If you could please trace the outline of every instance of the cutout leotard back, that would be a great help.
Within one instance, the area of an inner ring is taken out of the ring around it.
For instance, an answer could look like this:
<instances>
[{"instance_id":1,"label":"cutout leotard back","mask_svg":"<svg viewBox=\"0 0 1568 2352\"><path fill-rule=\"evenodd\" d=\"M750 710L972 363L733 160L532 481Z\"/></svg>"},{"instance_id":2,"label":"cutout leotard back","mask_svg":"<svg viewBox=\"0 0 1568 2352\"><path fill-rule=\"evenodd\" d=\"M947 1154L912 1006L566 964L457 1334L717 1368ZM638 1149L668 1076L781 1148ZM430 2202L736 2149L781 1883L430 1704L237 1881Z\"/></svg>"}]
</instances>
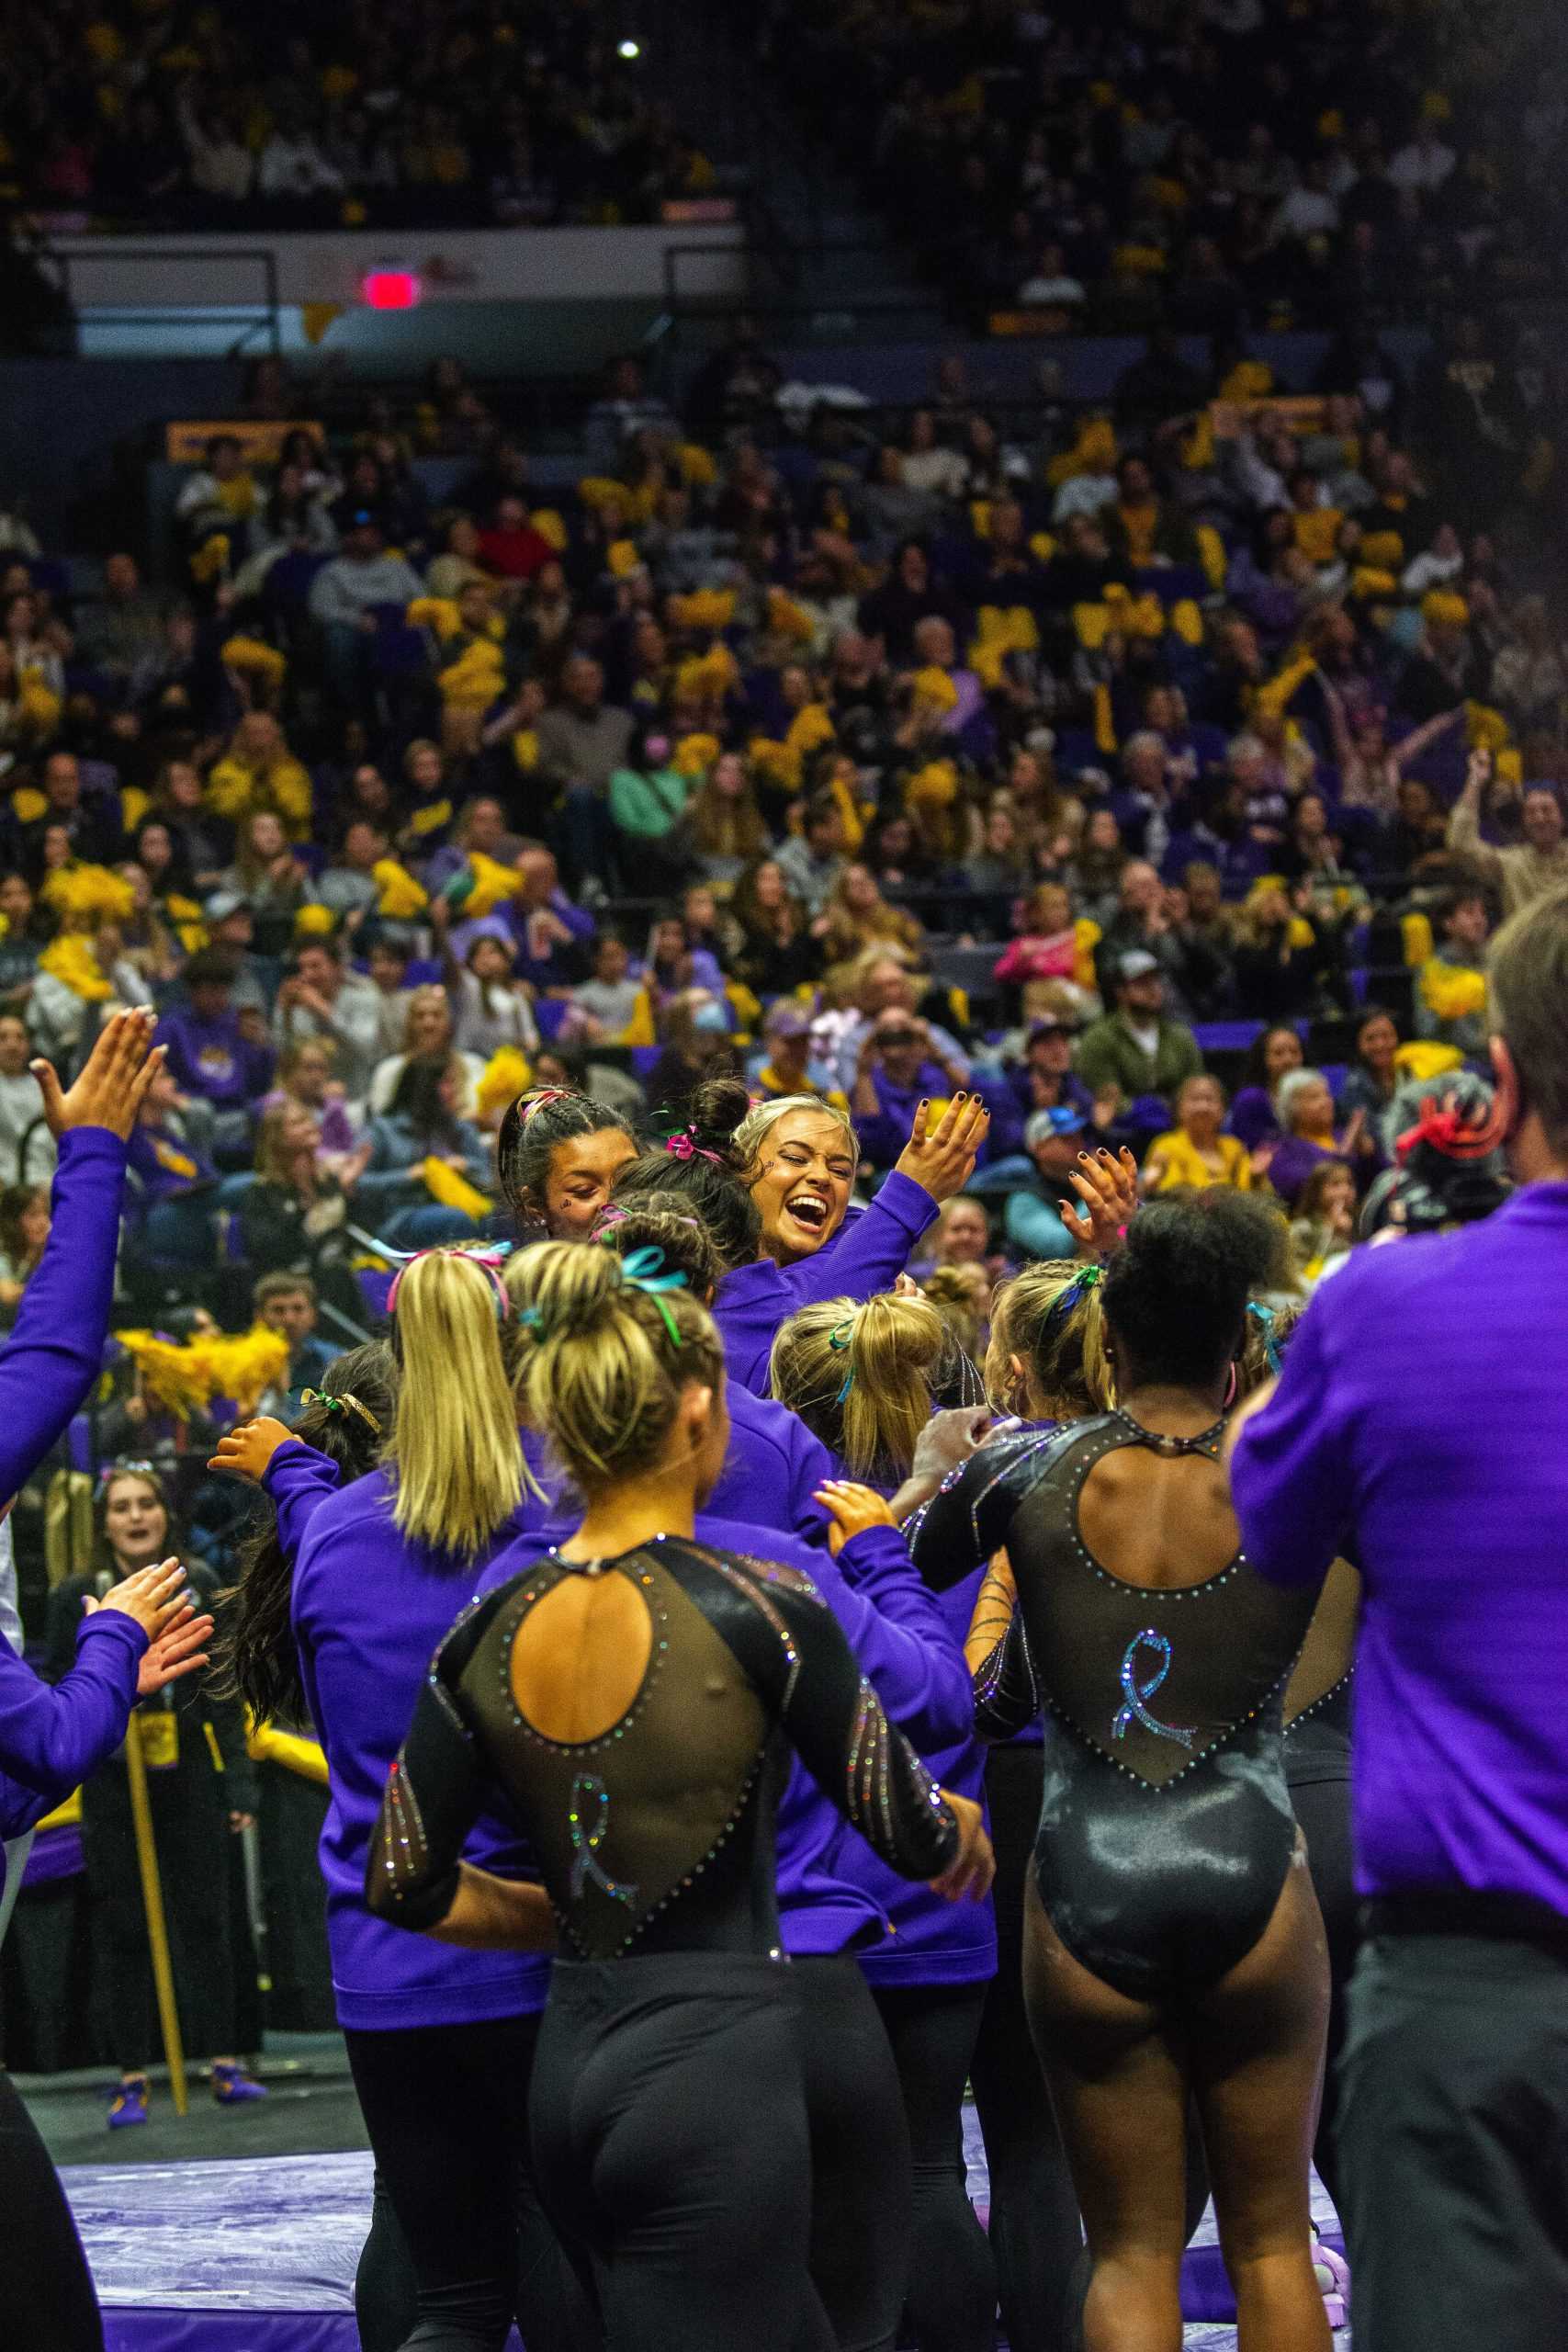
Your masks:
<instances>
[{"instance_id":1,"label":"cutout leotard back","mask_svg":"<svg viewBox=\"0 0 1568 2352\"><path fill-rule=\"evenodd\" d=\"M976 1677L984 1730L1003 1737L1040 1707L1044 1709L1044 1794L1034 1861L1041 1898L1059 1937L1088 1968L1133 1997L1155 1999L1216 1980L1258 1942L1278 1901L1297 1834L1281 1764L1280 1699L1315 1602L1315 1591L1276 1588L1257 1577L1239 1553L1201 1582L1145 1586L1125 1583L1094 1557L1082 1532L1083 1490L1097 1464L1123 1448L1217 1458L1219 1430L1185 1441L1156 1439L1116 1412L1063 1431L1046 1446L1016 1455L1000 1480L982 1452L941 1502L973 1523L987 1551L1006 1545L1021 1600L1008 1636ZM933 1507L916 1542L917 1563L929 1581L943 1582L943 1515Z\"/></svg>"},{"instance_id":2,"label":"cutout leotard back","mask_svg":"<svg viewBox=\"0 0 1568 2352\"><path fill-rule=\"evenodd\" d=\"M955 1820L902 1735L889 1724L825 1602L799 1571L663 1536L615 1558L582 1564L549 1555L473 1605L441 1646L388 1791L369 1862L367 1896L380 1913L417 1928L443 1918L452 1900L462 1839L492 1777L525 1824L567 1953L589 1961L669 1950L777 1952L773 1819L792 1742L822 1788L886 1860L909 1878L936 1876L956 1852ZM627 1703L585 1739L551 1738L518 1705L531 1613L572 1578L604 1577L626 1579L649 1614L647 1663Z\"/></svg>"}]
</instances>

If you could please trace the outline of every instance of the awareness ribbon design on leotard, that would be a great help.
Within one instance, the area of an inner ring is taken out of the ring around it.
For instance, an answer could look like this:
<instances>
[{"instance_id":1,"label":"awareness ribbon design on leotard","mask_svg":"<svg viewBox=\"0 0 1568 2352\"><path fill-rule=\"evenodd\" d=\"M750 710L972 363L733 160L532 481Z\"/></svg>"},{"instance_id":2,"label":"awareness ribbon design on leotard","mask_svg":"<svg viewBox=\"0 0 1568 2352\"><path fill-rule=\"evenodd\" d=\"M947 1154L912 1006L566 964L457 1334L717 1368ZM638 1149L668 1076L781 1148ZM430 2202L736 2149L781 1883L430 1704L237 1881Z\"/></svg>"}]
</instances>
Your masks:
<instances>
[{"instance_id":1,"label":"awareness ribbon design on leotard","mask_svg":"<svg viewBox=\"0 0 1568 2352\"><path fill-rule=\"evenodd\" d=\"M636 1904L637 1887L621 1883L613 1879L597 1860L597 1850L607 1833L610 1795L603 1781L594 1775L580 1774L573 1779L569 1814L570 1834L574 1855L570 1881L571 1899L579 1900L590 1880L609 1897L630 1906ZM592 1826L584 1818L590 1801L597 1806Z\"/></svg>"},{"instance_id":2,"label":"awareness ribbon design on leotard","mask_svg":"<svg viewBox=\"0 0 1568 2352\"><path fill-rule=\"evenodd\" d=\"M1193 1735L1189 1730L1164 1723L1150 1713L1145 1703L1165 1682L1172 1663L1171 1645L1166 1636L1154 1629L1144 1629L1129 1643L1120 1666L1120 1681L1126 1699L1115 1716L1112 1728L1114 1738L1122 1739L1135 1720L1156 1736L1171 1739L1189 1750L1193 1746ZM1150 1679L1140 1685L1138 1679L1138 1652L1145 1647L1158 1653L1160 1663Z\"/></svg>"}]
</instances>

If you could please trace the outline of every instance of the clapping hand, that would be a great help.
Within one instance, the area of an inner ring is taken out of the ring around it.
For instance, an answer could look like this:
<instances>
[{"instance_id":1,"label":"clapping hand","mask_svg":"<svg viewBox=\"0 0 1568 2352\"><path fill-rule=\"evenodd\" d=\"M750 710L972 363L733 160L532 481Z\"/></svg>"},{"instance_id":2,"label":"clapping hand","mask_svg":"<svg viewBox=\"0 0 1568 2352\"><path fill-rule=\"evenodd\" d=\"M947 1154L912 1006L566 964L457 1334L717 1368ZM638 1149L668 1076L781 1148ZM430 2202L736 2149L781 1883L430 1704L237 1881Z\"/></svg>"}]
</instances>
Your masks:
<instances>
[{"instance_id":1,"label":"clapping hand","mask_svg":"<svg viewBox=\"0 0 1568 2352\"><path fill-rule=\"evenodd\" d=\"M90 1595L83 1599L84 1616L108 1611L127 1615L142 1627L149 1642L139 1668L138 1697L146 1698L209 1663L202 1646L214 1629L211 1615L197 1615L186 1591L185 1568L176 1557L135 1572L99 1600Z\"/></svg>"},{"instance_id":2,"label":"clapping hand","mask_svg":"<svg viewBox=\"0 0 1568 2352\"><path fill-rule=\"evenodd\" d=\"M274 1456L284 1444L299 1442L280 1420L263 1416L239 1425L220 1439L218 1451L206 1465L216 1474L231 1476L258 1485Z\"/></svg>"}]
</instances>

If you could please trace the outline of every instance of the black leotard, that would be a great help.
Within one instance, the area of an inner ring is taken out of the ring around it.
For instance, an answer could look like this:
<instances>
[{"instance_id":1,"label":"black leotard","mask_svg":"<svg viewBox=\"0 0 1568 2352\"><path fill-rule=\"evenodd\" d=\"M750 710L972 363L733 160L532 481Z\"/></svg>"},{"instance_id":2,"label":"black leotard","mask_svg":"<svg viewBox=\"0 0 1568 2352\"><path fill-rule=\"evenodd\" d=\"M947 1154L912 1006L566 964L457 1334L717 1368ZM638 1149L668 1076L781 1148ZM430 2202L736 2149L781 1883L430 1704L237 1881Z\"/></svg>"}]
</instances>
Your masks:
<instances>
[{"instance_id":1,"label":"black leotard","mask_svg":"<svg viewBox=\"0 0 1568 2352\"><path fill-rule=\"evenodd\" d=\"M940 1589L1005 1544L1021 1597L1009 1634L976 1674L977 1720L987 1736L1003 1737L1044 1708L1044 1796L1033 1861L1042 1902L1062 1942L1097 1975L1137 1999L1159 1999L1218 1979L1258 1942L1276 1905L1294 1845L1295 1826L1281 1759L1280 1699L1316 1600L1315 1589L1281 1589L1257 1577L1239 1554L1215 1576L1188 1588L1143 1588L1122 1581L1096 1563L1081 1537L1077 1502L1088 1474L1112 1449L1138 1446L1217 1457L1219 1430L1190 1441L1155 1439L1118 1412L1066 1429L1046 1443L1012 1448L1005 1464L978 1453L926 1511L913 1547L921 1576Z\"/></svg>"},{"instance_id":2,"label":"black leotard","mask_svg":"<svg viewBox=\"0 0 1568 2352\"><path fill-rule=\"evenodd\" d=\"M474 1603L439 1649L384 1801L367 1869L367 1901L382 1916L417 1928L443 1918L454 1896L461 1846L492 1778L521 1817L557 1917L563 1951L589 1962L671 1950L772 1954L779 1949L773 1843L774 1808L792 1742L820 1785L882 1857L911 1879L936 1876L956 1854L956 1821L912 1749L887 1720L829 1609L802 1573L681 1539L660 1537L615 1558L586 1564L548 1555ZM529 1611L567 1578L608 1574L633 1581L649 1612L653 1646L633 1703L600 1737L573 1745L547 1738L522 1716L512 1692L512 1649Z\"/></svg>"}]
</instances>

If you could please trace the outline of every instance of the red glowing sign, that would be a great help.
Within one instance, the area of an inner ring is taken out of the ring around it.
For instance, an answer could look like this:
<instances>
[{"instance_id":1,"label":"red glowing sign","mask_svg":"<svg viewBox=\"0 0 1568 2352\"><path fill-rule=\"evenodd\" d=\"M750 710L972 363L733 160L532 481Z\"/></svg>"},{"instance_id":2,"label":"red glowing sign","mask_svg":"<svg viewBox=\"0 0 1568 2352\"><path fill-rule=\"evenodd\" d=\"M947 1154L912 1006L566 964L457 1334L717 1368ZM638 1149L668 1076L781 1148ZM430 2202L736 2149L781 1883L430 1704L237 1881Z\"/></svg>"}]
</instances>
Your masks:
<instances>
[{"instance_id":1,"label":"red glowing sign","mask_svg":"<svg viewBox=\"0 0 1568 2352\"><path fill-rule=\"evenodd\" d=\"M393 267L379 267L367 272L362 282L363 300L373 310L389 311L409 310L418 305L421 290L420 278L413 270Z\"/></svg>"}]
</instances>

